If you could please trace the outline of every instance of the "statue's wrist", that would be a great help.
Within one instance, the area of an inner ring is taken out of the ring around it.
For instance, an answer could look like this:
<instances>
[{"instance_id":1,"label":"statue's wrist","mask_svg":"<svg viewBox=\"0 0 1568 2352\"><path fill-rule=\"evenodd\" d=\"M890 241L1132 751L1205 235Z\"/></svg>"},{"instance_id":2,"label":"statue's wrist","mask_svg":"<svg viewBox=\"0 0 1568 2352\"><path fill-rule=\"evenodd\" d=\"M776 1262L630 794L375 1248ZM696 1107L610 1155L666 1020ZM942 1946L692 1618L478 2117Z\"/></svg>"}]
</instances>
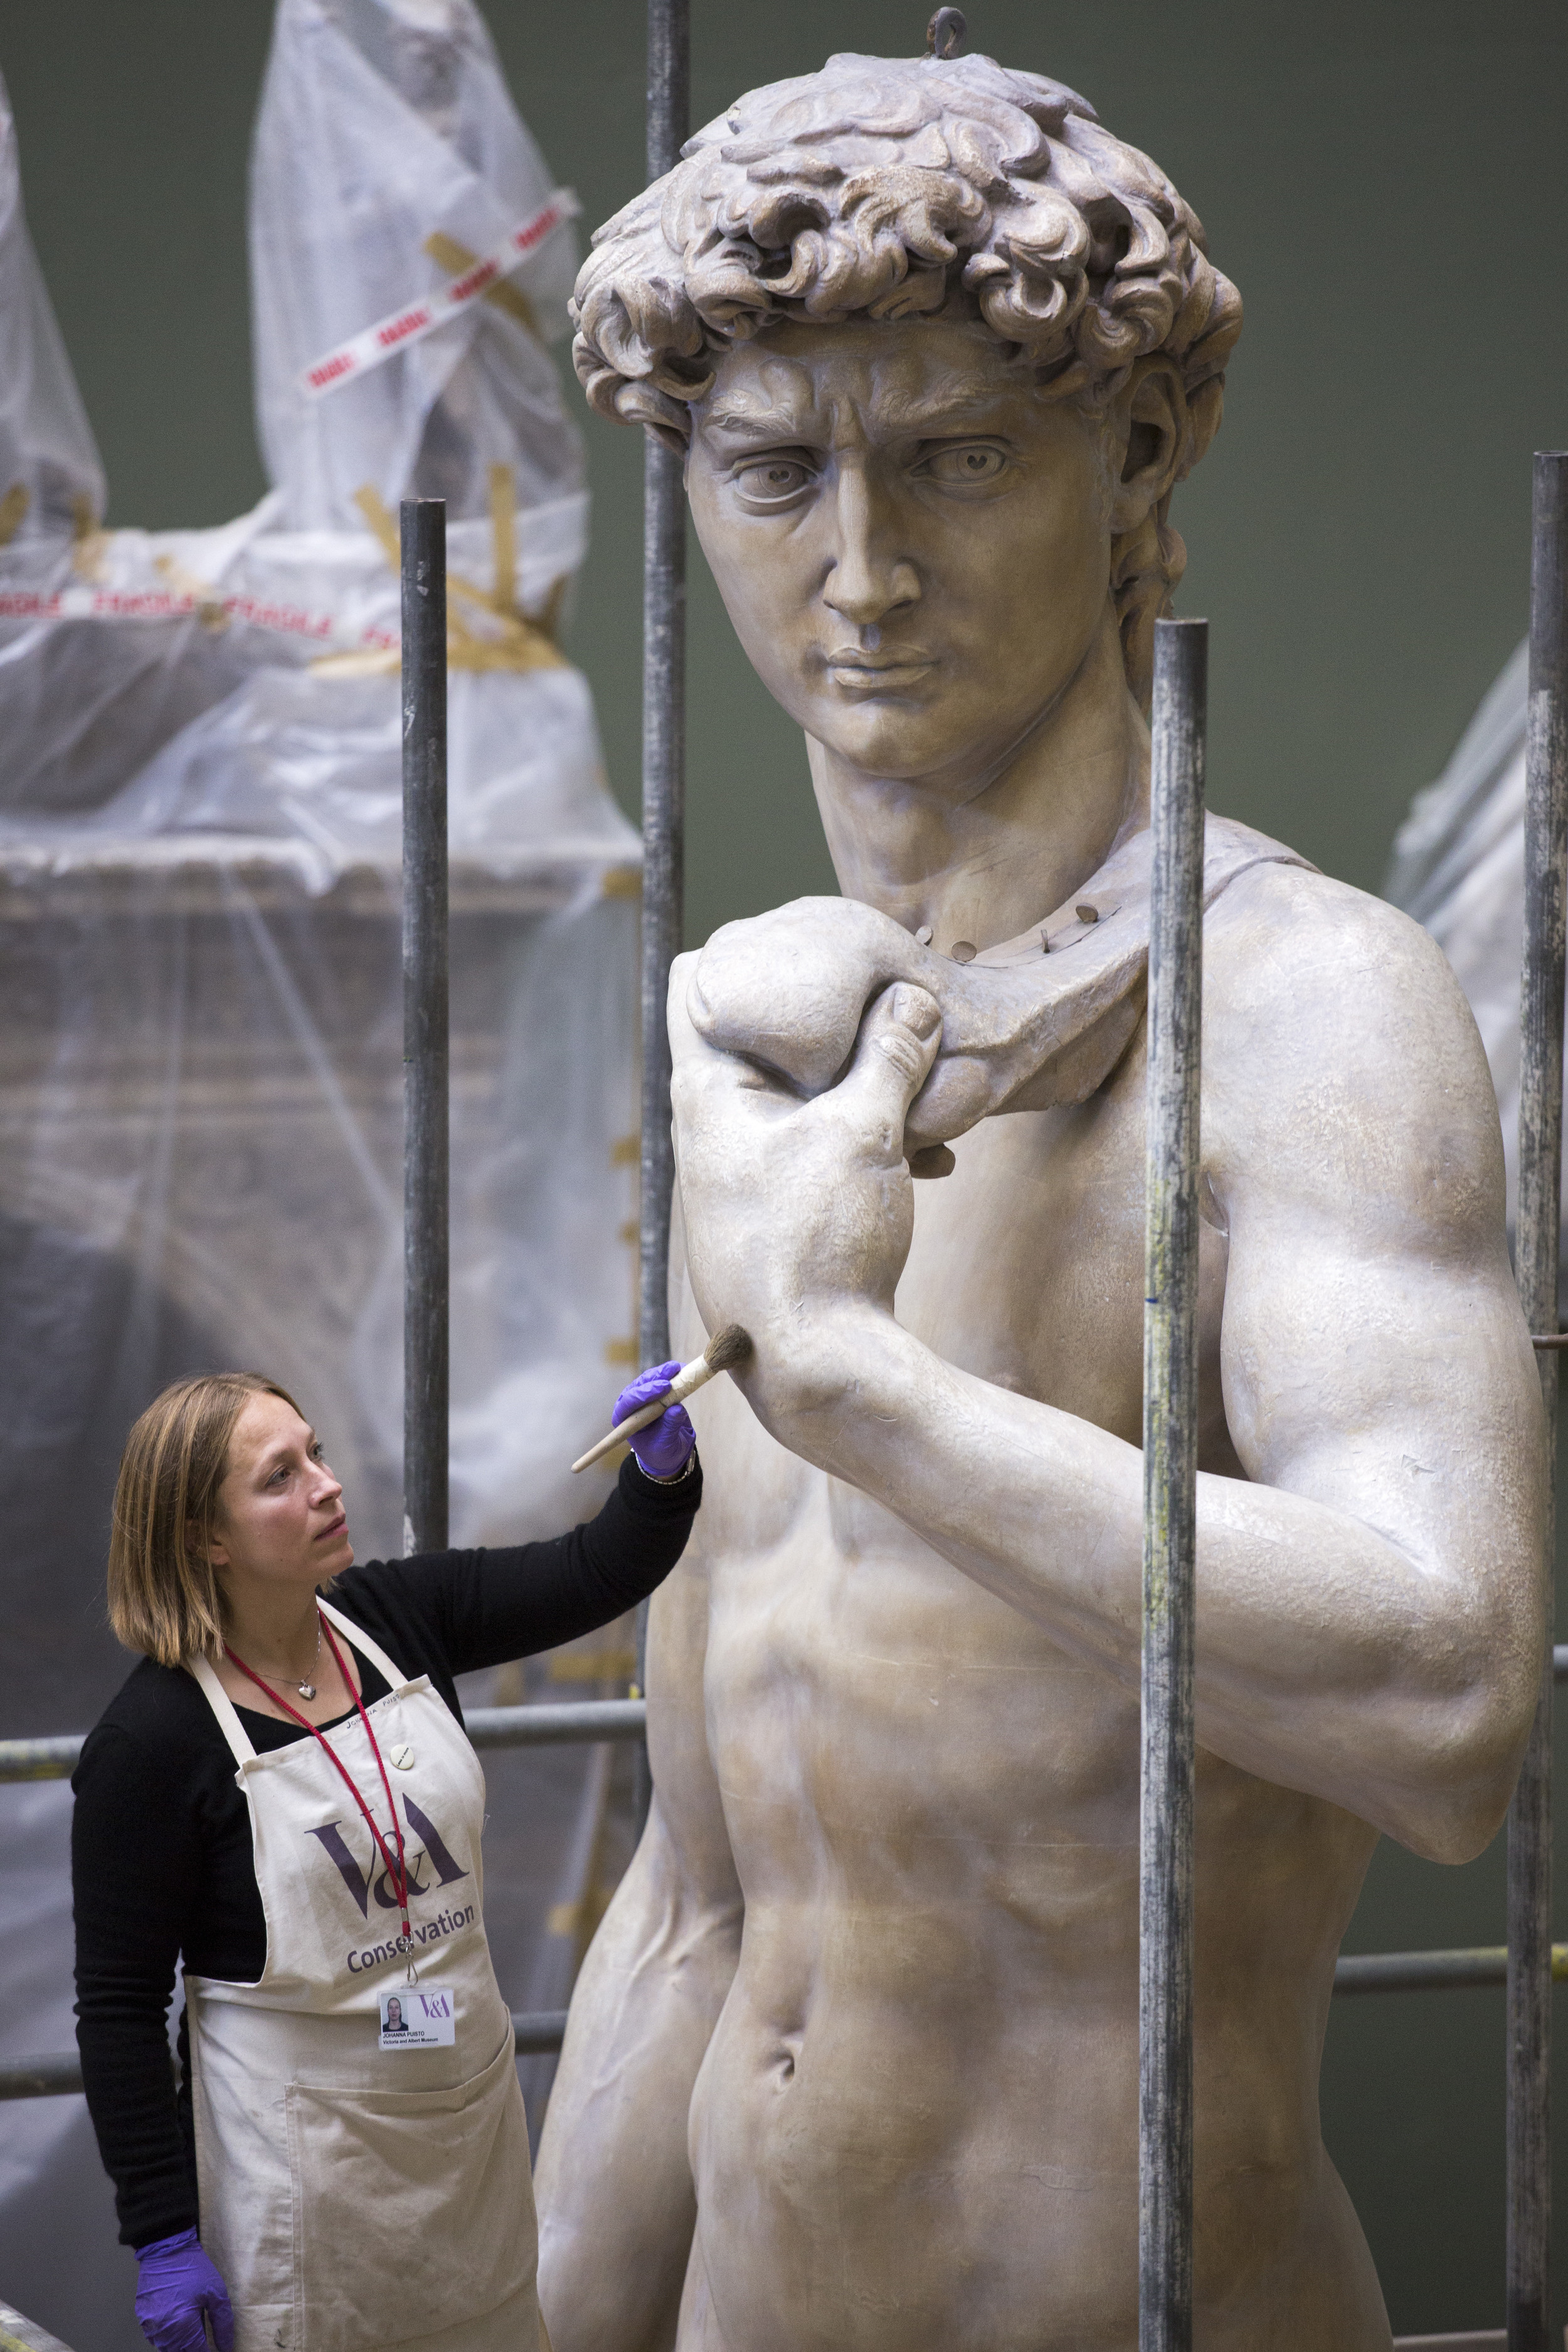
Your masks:
<instances>
[{"instance_id":1,"label":"statue's wrist","mask_svg":"<svg viewBox=\"0 0 1568 2352\"><path fill-rule=\"evenodd\" d=\"M742 1382L757 1413L777 1435L788 1433L797 1451L815 1452L808 1436L844 1425L845 1415L867 1411L876 1367L898 1328L888 1311L858 1299L800 1303L753 1335L753 1359Z\"/></svg>"}]
</instances>

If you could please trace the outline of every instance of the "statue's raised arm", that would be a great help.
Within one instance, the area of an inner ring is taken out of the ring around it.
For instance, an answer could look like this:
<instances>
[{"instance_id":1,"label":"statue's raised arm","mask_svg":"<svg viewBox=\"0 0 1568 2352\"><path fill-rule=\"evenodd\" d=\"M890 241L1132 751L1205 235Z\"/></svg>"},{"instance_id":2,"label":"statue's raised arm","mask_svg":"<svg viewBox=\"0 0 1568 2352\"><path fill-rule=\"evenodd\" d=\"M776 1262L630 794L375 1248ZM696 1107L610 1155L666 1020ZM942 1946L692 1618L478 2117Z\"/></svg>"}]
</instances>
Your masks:
<instances>
[{"instance_id":1,"label":"statue's raised arm","mask_svg":"<svg viewBox=\"0 0 1568 2352\"><path fill-rule=\"evenodd\" d=\"M694 1406L708 1477L704 1524L655 1609L648 1705L659 1813L585 1966L542 2160L542 2301L558 2352L989 2352L1012 2343L1131 2352L1137 2340L1138 1711L1149 680L1153 625L1183 568L1169 501L1214 436L1241 309L1183 199L1068 89L988 61L847 58L743 99L603 232L579 282L577 367L594 404L681 446L694 522L738 633L765 683L800 724L842 894L725 929L671 979L686 1356L721 1322L744 1323L754 1354ZM1500 1136L1480 1044L1451 974L1416 927L1242 827L1210 819L1205 864L1196 1811L1196 2336L1205 2352L1386 2352L1390 2332L1365 2242L1320 2139L1315 2080L1335 1953L1379 1831L1443 1861L1475 1854L1501 1822L1531 1717L1542 1634L1540 1393L1504 1244Z\"/></svg>"}]
</instances>

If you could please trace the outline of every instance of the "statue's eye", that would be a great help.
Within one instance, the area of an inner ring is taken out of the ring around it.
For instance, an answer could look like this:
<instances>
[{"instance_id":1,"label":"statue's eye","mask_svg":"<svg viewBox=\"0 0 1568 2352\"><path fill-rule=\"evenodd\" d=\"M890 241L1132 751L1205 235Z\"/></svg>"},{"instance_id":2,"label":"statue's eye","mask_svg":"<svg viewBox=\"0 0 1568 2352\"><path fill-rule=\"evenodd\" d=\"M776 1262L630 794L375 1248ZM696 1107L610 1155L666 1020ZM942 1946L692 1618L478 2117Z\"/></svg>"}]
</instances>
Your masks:
<instances>
[{"instance_id":1,"label":"statue's eye","mask_svg":"<svg viewBox=\"0 0 1568 2352\"><path fill-rule=\"evenodd\" d=\"M916 469L920 476L946 487L989 486L1006 469L1009 461L1004 451L988 444L970 444L943 446L925 458Z\"/></svg>"},{"instance_id":2,"label":"statue's eye","mask_svg":"<svg viewBox=\"0 0 1568 2352\"><path fill-rule=\"evenodd\" d=\"M755 505L777 505L793 499L814 479L811 470L804 462L780 457L755 462L742 468L736 476L736 487L744 499Z\"/></svg>"}]
</instances>

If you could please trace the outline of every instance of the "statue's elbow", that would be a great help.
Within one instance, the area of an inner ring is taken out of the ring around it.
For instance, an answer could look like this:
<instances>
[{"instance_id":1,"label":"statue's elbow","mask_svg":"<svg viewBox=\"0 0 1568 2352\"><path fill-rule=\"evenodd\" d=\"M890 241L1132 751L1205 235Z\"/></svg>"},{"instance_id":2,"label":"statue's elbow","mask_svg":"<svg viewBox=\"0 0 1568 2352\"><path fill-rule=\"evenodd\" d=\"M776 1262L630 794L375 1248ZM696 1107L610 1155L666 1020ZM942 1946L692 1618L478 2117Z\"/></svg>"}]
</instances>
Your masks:
<instances>
[{"instance_id":1,"label":"statue's elbow","mask_svg":"<svg viewBox=\"0 0 1568 2352\"><path fill-rule=\"evenodd\" d=\"M1541 1688L1534 1663L1527 1657L1507 1670L1493 1672L1463 1695L1432 1706L1433 1721L1418 1789L1395 1835L1421 1857L1449 1865L1471 1862L1486 1849L1503 1824L1525 1758Z\"/></svg>"}]
</instances>

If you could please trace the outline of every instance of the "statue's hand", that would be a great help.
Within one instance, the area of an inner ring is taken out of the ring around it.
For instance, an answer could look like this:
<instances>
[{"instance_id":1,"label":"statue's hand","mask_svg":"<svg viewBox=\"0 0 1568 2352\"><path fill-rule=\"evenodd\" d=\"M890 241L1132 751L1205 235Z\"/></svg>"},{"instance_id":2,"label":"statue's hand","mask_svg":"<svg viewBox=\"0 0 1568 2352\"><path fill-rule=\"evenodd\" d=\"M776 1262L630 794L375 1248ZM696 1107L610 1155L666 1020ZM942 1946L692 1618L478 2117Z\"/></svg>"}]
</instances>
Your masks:
<instances>
[{"instance_id":1,"label":"statue's hand","mask_svg":"<svg viewBox=\"0 0 1568 2352\"><path fill-rule=\"evenodd\" d=\"M1040 923L962 963L920 943L894 919L852 898L808 898L721 929L688 967L680 992L681 1013L708 1043L782 1075L798 1093L814 1097L830 1087L847 1063L868 1004L891 984L911 983L934 998L942 1015L941 1049L910 1108L904 1148L914 1174L942 1173L952 1156L933 1150L997 1112L1038 1111L1087 1100L1104 1082L1141 1028L1145 997L1151 879L1147 828L1131 832L1100 867ZM1211 819L1205 837L1205 907L1240 873L1289 855L1240 825Z\"/></svg>"},{"instance_id":2,"label":"statue's hand","mask_svg":"<svg viewBox=\"0 0 1568 2352\"><path fill-rule=\"evenodd\" d=\"M708 1042L687 1012L694 957L685 957L671 972L670 1011L676 1150L690 1276L699 1307L710 1330L737 1320L751 1333L756 1352L741 1381L765 1421L794 1381L819 1377L821 1318L856 1304L889 1313L910 1246L914 1209L904 1141L909 1106L927 1078L941 1036L941 1012L929 992L906 982L882 989L867 1008L837 1082L806 1099L783 1079Z\"/></svg>"},{"instance_id":3,"label":"statue's hand","mask_svg":"<svg viewBox=\"0 0 1568 2352\"><path fill-rule=\"evenodd\" d=\"M912 982L936 999L942 1015L944 1050L913 1108L904 1149L910 1157L973 1126L995 1105L992 1072L958 1046L955 1032L981 1032L989 1024L973 1019L975 987L965 982L963 968L914 940L900 923L854 899L800 899L769 913L721 927L700 952L686 996L686 1008L697 1030L711 1043L783 1074L800 1093L816 1095L831 1086L853 1050L867 1007L878 993L900 981Z\"/></svg>"},{"instance_id":4,"label":"statue's hand","mask_svg":"<svg viewBox=\"0 0 1568 2352\"><path fill-rule=\"evenodd\" d=\"M919 943L898 923L868 906L849 899L809 898L721 929L695 960L681 992L680 1011L707 1042L783 1075L795 1090L813 1096L830 1087L849 1058L867 1007L882 990L900 982L913 984L934 998L942 1014L941 1051L910 1110L904 1147L916 1173L940 1172L952 1156L931 1150L998 1110L1044 1108L1048 1102L1081 1099L1101 1078L1131 1034L1140 1012L1144 935L1127 922L1105 924L1103 940L1076 947L1071 959L1044 956L1037 945L1020 959L961 964Z\"/></svg>"},{"instance_id":5,"label":"statue's hand","mask_svg":"<svg viewBox=\"0 0 1568 2352\"><path fill-rule=\"evenodd\" d=\"M775 1068L803 1093L816 1095L829 1087L847 1061L871 996L899 979L914 980L936 995L952 962L918 945L900 924L873 908L850 898L808 898L721 928L695 958L684 1004L696 1029L711 1043Z\"/></svg>"}]
</instances>

